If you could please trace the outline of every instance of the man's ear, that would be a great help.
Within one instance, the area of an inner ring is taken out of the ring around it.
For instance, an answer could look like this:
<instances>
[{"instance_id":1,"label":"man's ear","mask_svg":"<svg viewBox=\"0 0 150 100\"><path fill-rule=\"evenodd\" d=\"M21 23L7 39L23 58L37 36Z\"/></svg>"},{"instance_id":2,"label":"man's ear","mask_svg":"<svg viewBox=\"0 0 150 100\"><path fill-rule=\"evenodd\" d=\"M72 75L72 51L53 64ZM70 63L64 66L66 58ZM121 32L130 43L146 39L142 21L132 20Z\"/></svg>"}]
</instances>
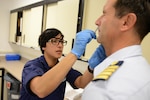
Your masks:
<instances>
[{"instance_id":1,"label":"man's ear","mask_svg":"<svg viewBox=\"0 0 150 100\"><path fill-rule=\"evenodd\" d=\"M123 15L122 21L123 19L122 24L121 30L123 31L127 30L131 28L135 25L137 18L135 14L134 13L130 13L128 14L124 16Z\"/></svg>"}]
</instances>

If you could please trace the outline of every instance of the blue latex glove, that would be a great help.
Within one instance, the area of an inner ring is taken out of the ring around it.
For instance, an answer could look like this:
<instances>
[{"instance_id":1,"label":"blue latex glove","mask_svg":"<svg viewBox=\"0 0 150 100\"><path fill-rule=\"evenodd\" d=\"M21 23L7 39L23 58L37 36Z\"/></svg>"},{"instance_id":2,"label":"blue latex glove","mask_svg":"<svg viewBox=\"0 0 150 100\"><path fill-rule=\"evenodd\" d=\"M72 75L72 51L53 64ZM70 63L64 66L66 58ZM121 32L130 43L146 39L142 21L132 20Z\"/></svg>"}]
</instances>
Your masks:
<instances>
[{"instance_id":1,"label":"blue latex glove","mask_svg":"<svg viewBox=\"0 0 150 100\"><path fill-rule=\"evenodd\" d=\"M99 46L95 51L91 57L88 61L90 69L92 70L100 63L107 57L105 53L105 51L102 45L99 45Z\"/></svg>"},{"instance_id":2,"label":"blue latex glove","mask_svg":"<svg viewBox=\"0 0 150 100\"><path fill-rule=\"evenodd\" d=\"M96 37L95 33L91 30L85 30L78 32L76 35L76 40L75 38L73 49L70 51L78 57L76 58L80 58L80 56L84 53L87 43L89 43L93 38L96 39Z\"/></svg>"}]
</instances>

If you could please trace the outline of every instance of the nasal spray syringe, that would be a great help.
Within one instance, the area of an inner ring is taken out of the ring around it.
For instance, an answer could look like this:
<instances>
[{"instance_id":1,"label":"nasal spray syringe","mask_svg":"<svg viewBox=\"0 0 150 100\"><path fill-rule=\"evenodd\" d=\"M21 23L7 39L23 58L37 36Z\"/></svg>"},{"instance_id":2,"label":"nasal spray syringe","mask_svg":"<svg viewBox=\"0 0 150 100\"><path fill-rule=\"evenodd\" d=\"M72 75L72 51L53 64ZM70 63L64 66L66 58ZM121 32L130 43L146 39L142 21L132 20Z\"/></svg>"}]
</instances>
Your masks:
<instances>
[{"instance_id":1,"label":"nasal spray syringe","mask_svg":"<svg viewBox=\"0 0 150 100\"><path fill-rule=\"evenodd\" d=\"M98 27L97 27L94 32L96 33L98 29Z\"/></svg>"}]
</instances>

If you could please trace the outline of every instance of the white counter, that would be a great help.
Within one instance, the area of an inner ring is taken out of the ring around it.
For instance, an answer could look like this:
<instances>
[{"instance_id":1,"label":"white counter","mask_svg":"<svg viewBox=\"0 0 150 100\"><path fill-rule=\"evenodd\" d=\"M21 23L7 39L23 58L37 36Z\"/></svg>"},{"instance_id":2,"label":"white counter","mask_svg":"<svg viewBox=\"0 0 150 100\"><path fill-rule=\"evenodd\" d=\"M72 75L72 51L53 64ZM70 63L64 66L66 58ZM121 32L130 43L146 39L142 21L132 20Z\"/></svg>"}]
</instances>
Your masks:
<instances>
[{"instance_id":1,"label":"white counter","mask_svg":"<svg viewBox=\"0 0 150 100\"><path fill-rule=\"evenodd\" d=\"M21 60L7 61L6 62L5 57L0 57L0 68L4 68L6 71L7 72L11 73L14 77L20 81L21 81L22 70L23 70L24 65L27 61L27 59L22 58Z\"/></svg>"}]
</instances>

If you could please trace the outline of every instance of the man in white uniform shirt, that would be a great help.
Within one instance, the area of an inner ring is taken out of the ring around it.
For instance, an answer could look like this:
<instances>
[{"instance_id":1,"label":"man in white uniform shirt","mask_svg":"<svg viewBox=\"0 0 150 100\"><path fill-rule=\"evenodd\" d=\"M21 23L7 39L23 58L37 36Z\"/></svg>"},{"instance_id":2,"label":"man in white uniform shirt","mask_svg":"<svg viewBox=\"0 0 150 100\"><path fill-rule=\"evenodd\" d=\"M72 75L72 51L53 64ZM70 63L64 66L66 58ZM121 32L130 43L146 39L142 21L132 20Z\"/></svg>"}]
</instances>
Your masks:
<instances>
[{"instance_id":1,"label":"man in white uniform shirt","mask_svg":"<svg viewBox=\"0 0 150 100\"><path fill-rule=\"evenodd\" d=\"M103 15L98 18L95 24L99 27L98 28L99 33L98 34L97 41L102 44L105 50L107 57L104 61L95 67L94 72L94 76L93 81L88 84L84 90L83 94L82 95L82 100L150 100L150 66L146 60L142 55L142 52L140 44L143 39L150 31L150 0L107 0L107 1L103 9ZM89 66L92 66L91 63L89 63ZM95 57L98 55L94 55ZM91 61L93 60L89 60L89 62Z\"/></svg>"}]
</instances>

